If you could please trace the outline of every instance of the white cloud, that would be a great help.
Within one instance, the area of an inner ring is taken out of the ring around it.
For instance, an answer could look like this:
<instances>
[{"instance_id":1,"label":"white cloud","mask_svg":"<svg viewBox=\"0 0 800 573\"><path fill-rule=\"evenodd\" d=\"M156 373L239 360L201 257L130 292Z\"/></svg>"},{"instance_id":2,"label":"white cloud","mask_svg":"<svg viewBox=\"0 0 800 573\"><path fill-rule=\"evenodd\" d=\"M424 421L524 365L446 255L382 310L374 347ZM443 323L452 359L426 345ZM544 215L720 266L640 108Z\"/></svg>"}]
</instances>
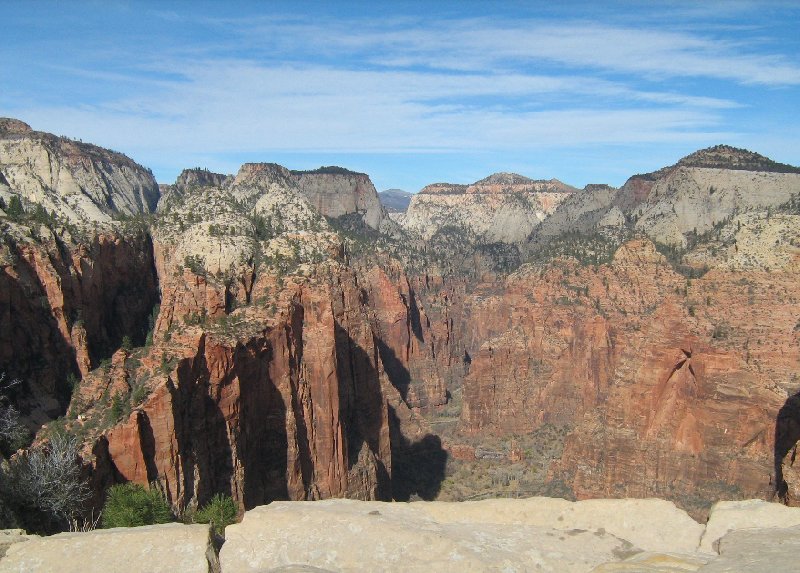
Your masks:
<instances>
[{"instance_id":1,"label":"white cloud","mask_svg":"<svg viewBox=\"0 0 800 573\"><path fill-rule=\"evenodd\" d=\"M800 67L795 60L777 51L765 51L763 36L749 41L744 36L734 41L716 38L713 29L707 29L704 34L659 26L616 25L592 22L553 22L534 20L500 23L488 19L446 20L433 22L400 20L392 21L327 22L319 25L269 18L264 20L227 22L249 43L279 53L306 53L321 57L357 55L379 65L391 67L421 66L449 70L478 70L514 68L523 65L553 64L630 74L645 78L699 77L729 80L744 84L781 85L800 85Z\"/></svg>"},{"instance_id":2,"label":"white cloud","mask_svg":"<svg viewBox=\"0 0 800 573\"><path fill-rule=\"evenodd\" d=\"M163 149L215 152L251 150L298 150L399 151L479 149L506 149L540 144L565 145L595 142L663 141L685 136L693 130L707 131L720 121L715 111L736 105L731 101L667 93L638 91L615 83L584 77L507 74L471 74L459 75L402 71L359 71L313 67L264 67L251 62L220 60L174 65L184 76L179 82L160 82L128 97L99 106L74 109L23 109L18 112L27 119L66 133L87 133L87 126L94 126L100 141L112 141L121 147L154 145Z\"/></svg>"}]
</instances>

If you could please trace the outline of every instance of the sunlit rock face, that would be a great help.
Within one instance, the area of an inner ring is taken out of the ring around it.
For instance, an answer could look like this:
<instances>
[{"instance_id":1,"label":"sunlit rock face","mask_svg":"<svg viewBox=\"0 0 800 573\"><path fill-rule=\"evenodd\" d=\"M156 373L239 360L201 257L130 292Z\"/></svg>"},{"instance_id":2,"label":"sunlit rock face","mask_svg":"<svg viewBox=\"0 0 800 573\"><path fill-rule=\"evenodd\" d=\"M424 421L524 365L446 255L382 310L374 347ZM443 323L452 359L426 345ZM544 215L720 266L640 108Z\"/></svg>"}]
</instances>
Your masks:
<instances>
[{"instance_id":1,"label":"sunlit rock face","mask_svg":"<svg viewBox=\"0 0 800 573\"><path fill-rule=\"evenodd\" d=\"M435 184L427 186L414 196L402 221L403 227L427 240L446 227L456 227L463 230L469 239L488 243L495 242L517 243L525 240L537 225L555 210L558 204L576 190L554 179L546 181L532 180L515 174L497 173L471 185Z\"/></svg>"},{"instance_id":2,"label":"sunlit rock face","mask_svg":"<svg viewBox=\"0 0 800 573\"><path fill-rule=\"evenodd\" d=\"M32 130L25 124L16 120L2 119L0 123L0 173L10 189L27 203L39 205L77 226L108 223L117 215L130 216L154 211L159 198L159 188L151 172L122 154L78 141ZM7 204L10 195L4 194Z\"/></svg>"}]
</instances>

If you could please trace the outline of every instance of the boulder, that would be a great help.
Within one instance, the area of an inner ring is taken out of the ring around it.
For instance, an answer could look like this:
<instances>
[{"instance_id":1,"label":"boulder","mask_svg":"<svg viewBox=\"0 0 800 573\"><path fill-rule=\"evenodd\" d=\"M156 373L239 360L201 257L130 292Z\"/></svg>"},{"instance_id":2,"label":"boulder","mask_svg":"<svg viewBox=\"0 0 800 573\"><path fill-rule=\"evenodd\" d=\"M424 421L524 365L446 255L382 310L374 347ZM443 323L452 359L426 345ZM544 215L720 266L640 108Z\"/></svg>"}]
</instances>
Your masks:
<instances>
[{"instance_id":1,"label":"boulder","mask_svg":"<svg viewBox=\"0 0 800 573\"><path fill-rule=\"evenodd\" d=\"M64 533L48 537L30 537L26 543L14 543L9 547L5 557L0 562L0 572L28 573L58 571L62 573L159 572L180 573L219 573L219 564L213 547L210 528L206 525L185 525L173 523L132 528L117 528L81 533Z\"/></svg>"},{"instance_id":2,"label":"boulder","mask_svg":"<svg viewBox=\"0 0 800 573\"><path fill-rule=\"evenodd\" d=\"M722 501L715 504L712 508L700 545L700 551L711 553L716 552L716 543L731 531L766 528L787 528L800 525L800 508L789 507L756 499L738 501Z\"/></svg>"}]
</instances>

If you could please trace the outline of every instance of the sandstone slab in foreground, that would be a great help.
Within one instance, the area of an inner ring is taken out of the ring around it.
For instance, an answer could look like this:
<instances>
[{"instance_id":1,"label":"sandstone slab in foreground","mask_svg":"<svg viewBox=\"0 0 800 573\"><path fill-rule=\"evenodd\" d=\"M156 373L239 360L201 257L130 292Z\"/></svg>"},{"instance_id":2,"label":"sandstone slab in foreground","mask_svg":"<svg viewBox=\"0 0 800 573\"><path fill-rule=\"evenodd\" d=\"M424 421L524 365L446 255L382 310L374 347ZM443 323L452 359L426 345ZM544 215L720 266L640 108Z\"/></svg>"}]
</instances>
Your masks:
<instances>
[{"instance_id":1,"label":"sandstone slab in foreground","mask_svg":"<svg viewBox=\"0 0 800 573\"><path fill-rule=\"evenodd\" d=\"M514 572L518 571L587 572L602 563L621 560L643 550L624 535L645 546L666 547L674 540L685 551L695 551L703 528L669 503L656 500L625 500L615 503L573 503L557 499L537 498L529 500L490 500L458 503L424 502L410 504L333 500L314 502L278 502L246 512L242 523L228 527L219 560L225 573L266 571L295 564L342 572L377 570L386 571L495 571Z\"/></svg>"},{"instance_id":2,"label":"sandstone slab in foreground","mask_svg":"<svg viewBox=\"0 0 800 573\"><path fill-rule=\"evenodd\" d=\"M13 543L0 562L0 572L32 573L36 572L85 573L159 573L215 573L219 571L218 561L213 549L209 525L186 525L173 523L169 524L130 528L118 528L82 533L65 533L43 538L33 536L23 543Z\"/></svg>"},{"instance_id":3,"label":"sandstone slab in foreground","mask_svg":"<svg viewBox=\"0 0 800 573\"><path fill-rule=\"evenodd\" d=\"M534 497L526 499L492 499L474 502L426 502L411 504L441 523L486 523L539 526L564 531L580 529L594 531L603 531L629 542L640 550L658 552L670 552L691 553L697 549L704 527L671 502L659 499L597 499L572 502L563 499L542 497Z\"/></svg>"},{"instance_id":4,"label":"sandstone slab in foreground","mask_svg":"<svg viewBox=\"0 0 800 573\"><path fill-rule=\"evenodd\" d=\"M712 553L716 553L716 543L731 531L748 529L767 528L784 529L800 525L800 509L756 499L737 501L722 501L717 503L712 507L700 547L701 551ZM800 571L800 559L796 570Z\"/></svg>"},{"instance_id":5,"label":"sandstone slab in foreground","mask_svg":"<svg viewBox=\"0 0 800 573\"><path fill-rule=\"evenodd\" d=\"M800 571L800 527L787 528L745 529L732 532L723 537L719 544L720 556L699 571L703 573L784 573Z\"/></svg>"}]
</instances>

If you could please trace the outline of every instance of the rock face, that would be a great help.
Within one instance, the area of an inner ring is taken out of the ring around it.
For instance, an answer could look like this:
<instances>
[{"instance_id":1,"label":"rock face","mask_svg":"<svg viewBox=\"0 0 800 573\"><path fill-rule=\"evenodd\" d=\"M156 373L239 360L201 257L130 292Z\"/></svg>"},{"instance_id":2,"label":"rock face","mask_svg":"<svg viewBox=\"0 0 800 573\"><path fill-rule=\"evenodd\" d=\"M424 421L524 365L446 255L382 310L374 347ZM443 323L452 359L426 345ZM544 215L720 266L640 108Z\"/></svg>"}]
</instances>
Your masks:
<instances>
[{"instance_id":1,"label":"rock face","mask_svg":"<svg viewBox=\"0 0 800 573\"><path fill-rule=\"evenodd\" d=\"M371 500L389 497L391 469L387 397L390 388L382 375L370 329L350 313L358 313L357 293L347 287L347 278L343 276L335 294L322 284L298 287L272 327L242 343L231 345L204 333L191 343L195 355L180 359L176 367L131 417L106 435L107 451L97 458L96 472L142 483L160 481L170 499L180 506L204 502L217 492L230 492L247 508L276 499L316 499L345 496ZM332 307L331 300L345 300L345 306Z\"/></svg>"},{"instance_id":2,"label":"rock face","mask_svg":"<svg viewBox=\"0 0 800 573\"><path fill-rule=\"evenodd\" d=\"M252 571L308 572L403 571L532 571L614 573L618 572L665 573L680 571L755 573L794 571L798 546L798 510L755 500L717 504L706 527L696 522L669 502L653 499L600 499L575 503L551 498L452 503L432 502L390 503L331 500L315 502L277 502L245 512L241 522L227 527L219 559L214 551L208 526L173 524L61 534L45 538L22 535L17 529L1 532L8 553L0 558L0 571L194 571L232 573ZM703 544L719 533L723 535L709 548Z\"/></svg>"},{"instance_id":3,"label":"rock face","mask_svg":"<svg viewBox=\"0 0 800 573\"><path fill-rule=\"evenodd\" d=\"M133 528L120 528L94 531L86 533L64 533L45 538L30 537L24 542L13 543L0 561L0 572L32 572L60 571L73 573L118 571L137 572L174 572L219 573L219 563L213 547L210 528L206 525L183 525L174 523Z\"/></svg>"},{"instance_id":4,"label":"rock face","mask_svg":"<svg viewBox=\"0 0 800 573\"><path fill-rule=\"evenodd\" d=\"M719 542L732 531L751 529L778 529L797 528L800 524L800 512L795 508L791 508L761 500L752 499L739 501L722 501L715 504L712 509L700 545L700 550L711 553L719 550Z\"/></svg>"},{"instance_id":5,"label":"rock face","mask_svg":"<svg viewBox=\"0 0 800 573\"><path fill-rule=\"evenodd\" d=\"M334 218L356 213L360 215L367 226L378 231L390 233L394 227L380 201L374 186L366 174L352 172L341 168L331 167L323 167L313 171L297 171L293 172L300 191L309 201L319 213L327 217Z\"/></svg>"},{"instance_id":6,"label":"rock face","mask_svg":"<svg viewBox=\"0 0 800 573\"><path fill-rule=\"evenodd\" d=\"M536 250L549 240L565 233L574 233L589 234L607 227L618 227L620 222L614 215L618 213L622 216L624 225L624 216L619 210L613 211L611 205L619 190L605 185L588 185L583 190L572 193L561 202L556 210L545 219L532 232L529 250Z\"/></svg>"},{"instance_id":7,"label":"rock face","mask_svg":"<svg viewBox=\"0 0 800 573\"><path fill-rule=\"evenodd\" d=\"M68 244L54 234L42 235L37 242L25 237L16 242L13 237L22 237L18 225L5 236L5 243L0 249L0 319L4 327L0 330L0 371L25 381L25 387L16 397L18 405L39 424L63 413L70 399L69 376L83 377L115 351L127 335L136 344L143 344L149 314L158 301L157 280L153 263L151 242L147 236L101 234L82 244Z\"/></svg>"},{"instance_id":8,"label":"rock face","mask_svg":"<svg viewBox=\"0 0 800 573\"><path fill-rule=\"evenodd\" d=\"M763 496L767 490L773 450L775 416L789 393L797 357L795 323L798 310L782 295L770 296L771 288L795 292L796 274L791 270L749 275L745 283L738 273L716 270L689 282L671 268L648 240L635 240L620 247L611 266L582 266L568 259L546 266L524 266L501 285L481 290L464 301L464 319L471 334L463 339L472 362L464 382L461 428L470 435L522 435L549 423L573 427L560 458L550 475L568 483L578 498L613 496L666 497L696 511L694 498L714 499L735 492L745 496ZM768 339L772 342L756 349L747 342ZM765 292L758 300L752 292Z\"/></svg>"},{"instance_id":9,"label":"rock face","mask_svg":"<svg viewBox=\"0 0 800 573\"><path fill-rule=\"evenodd\" d=\"M41 132L32 131L27 125L15 120L4 119L0 126L0 171L11 190L4 197L7 204L12 192L29 204L38 204L75 225L82 226L89 222L110 223L114 214L133 215L154 211L159 197L159 188L151 173L123 155L91 145Z\"/></svg>"},{"instance_id":10,"label":"rock face","mask_svg":"<svg viewBox=\"0 0 800 573\"><path fill-rule=\"evenodd\" d=\"M701 569L702 573L768 573L776 571L794 571L797 567L796 555L800 547L800 526L782 529L775 528L761 529L751 529L733 532L723 538L720 543L720 556Z\"/></svg>"},{"instance_id":11,"label":"rock face","mask_svg":"<svg viewBox=\"0 0 800 573\"><path fill-rule=\"evenodd\" d=\"M226 187L198 186L162 205L154 232L155 256L162 296L151 349L141 358L141 368L129 374L131 380L146 378L147 399L112 429L98 436L92 456L96 488L115 481L157 482L177 508L203 504L216 493L229 493L247 509L277 499L318 499L337 497L390 500L395 483L394 455L426 437L422 427L414 429L407 439L398 426L409 410L399 393L400 375L391 359L400 360L401 368L417 359L417 368L435 372L427 347L410 334L420 329L419 309L402 271L395 267L394 285L379 267L356 272L343 264L340 241L296 186L292 173L273 164L246 164ZM113 383L113 375L87 383L84 404L96 403ZM429 398L427 394L418 399L445 402L441 378ZM118 389L124 397L133 390L122 385ZM86 416L98 416L91 405ZM426 442L436 453L442 447Z\"/></svg>"},{"instance_id":12,"label":"rock face","mask_svg":"<svg viewBox=\"0 0 800 573\"><path fill-rule=\"evenodd\" d=\"M573 528L557 531L524 523L496 522L488 511L476 519L439 520L427 514L424 504L398 504L347 502L337 500L332 502L302 503L277 503L248 512L241 523L226 528L226 542L221 551L222 571L259 571L296 564L308 565L326 570L347 572L378 568L385 571L527 571L538 570L567 572L590 571L593 567L631 550L631 543L604 531Z\"/></svg>"},{"instance_id":13,"label":"rock face","mask_svg":"<svg viewBox=\"0 0 800 573\"><path fill-rule=\"evenodd\" d=\"M534 228L551 213L555 210L557 205L576 190L554 179L547 181L532 180L515 174L498 173L470 185L435 184L427 186L414 196L402 221L404 228L428 240L444 229L456 228L467 234L468 239L489 243L495 242L516 243L525 240Z\"/></svg>"},{"instance_id":14,"label":"rock face","mask_svg":"<svg viewBox=\"0 0 800 573\"><path fill-rule=\"evenodd\" d=\"M684 245L688 234L701 234L709 231L717 224L742 211L776 207L790 200L792 195L800 193L800 174L697 167L686 167L680 165L654 183L645 201L634 210L636 217L636 228L659 242Z\"/></svg>"}]
</instances>

